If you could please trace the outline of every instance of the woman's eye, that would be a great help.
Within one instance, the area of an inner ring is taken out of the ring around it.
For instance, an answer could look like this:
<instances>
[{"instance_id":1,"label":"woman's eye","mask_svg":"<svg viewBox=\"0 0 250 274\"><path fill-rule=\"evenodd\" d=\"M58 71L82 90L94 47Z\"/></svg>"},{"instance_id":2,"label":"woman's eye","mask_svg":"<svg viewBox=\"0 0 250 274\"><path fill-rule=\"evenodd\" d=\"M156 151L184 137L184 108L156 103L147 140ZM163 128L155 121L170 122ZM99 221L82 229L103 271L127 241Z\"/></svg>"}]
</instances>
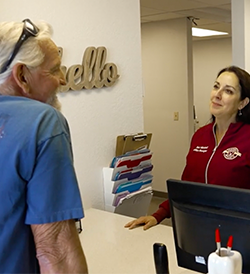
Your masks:
<instances>
[{"instance_id":1,"label":"woman's eye","mask_svg":"<svg viewBox=\"0 0 250 274\"><path fill-rule=\"evenodd\" d=\"M216 83L213 87L214 89L218 89L219 87Z\"/></svg>"},{"instance_id":2,"label":"woman's eye","mask_svg":"<svg viewBox=\"0 0 250 274\"><path fill-rule=\"evenodd\" d=\"M224 90L227 92L225 93L232 94L233 92L233 91L229 89Z\"/></svg>"}]
</instances>

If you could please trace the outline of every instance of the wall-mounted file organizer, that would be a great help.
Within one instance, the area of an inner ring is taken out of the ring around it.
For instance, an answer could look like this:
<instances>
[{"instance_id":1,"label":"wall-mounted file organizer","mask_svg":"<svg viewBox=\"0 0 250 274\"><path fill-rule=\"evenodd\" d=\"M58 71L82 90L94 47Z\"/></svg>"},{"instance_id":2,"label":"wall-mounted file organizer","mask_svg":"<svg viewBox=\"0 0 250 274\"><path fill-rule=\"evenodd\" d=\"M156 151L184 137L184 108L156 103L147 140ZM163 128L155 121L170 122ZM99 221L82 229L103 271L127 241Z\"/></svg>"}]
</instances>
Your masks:
<instances>
[{"instance_id":1,"label":"wall-mounted file organizer","mask_svg":"<svg viewBox=\"0 0 250 274\"><path fill-rule=\"evenodd\" d=\"M105 210L133 217L139 217L147 214L148 209L152 196L152 178L153 180L152 172L153 166L151 160L152 156L152 152L148 149L151 138L151 135L139 133L141 134L129 135L123 136L123 142L120 135L117 138L117 146L121 146L115 150L124 152L120 155L116 155L112 161L109 168L103 168L104 190ZM136 142L133 137L133 136L138 138ZM140 135L140 139L138 142L139 136Z\"/></svg>"}]
</instances>

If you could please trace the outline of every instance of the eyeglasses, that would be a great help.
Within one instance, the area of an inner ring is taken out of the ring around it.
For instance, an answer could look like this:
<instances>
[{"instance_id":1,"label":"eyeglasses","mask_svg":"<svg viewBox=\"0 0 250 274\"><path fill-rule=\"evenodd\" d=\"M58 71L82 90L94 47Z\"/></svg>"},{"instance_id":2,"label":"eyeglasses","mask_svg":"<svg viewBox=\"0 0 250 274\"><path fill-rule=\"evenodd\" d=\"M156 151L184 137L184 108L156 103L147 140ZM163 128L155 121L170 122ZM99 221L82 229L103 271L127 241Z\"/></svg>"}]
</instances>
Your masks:
<instances>
[{"instance_id":1,"label":"eyeglasses","mask_svg":"<svg viewBox=\"0 0 250 274\"><path fill-rule=\"evenodd\" d=\"M22 32L15 46L13 51L10 55L7 61L5 61L1 67L0 72L0 74L6 71L17 54L19 50L22 45L29 37L33 36L33 37L37 36L38 32L39 32L39 28L32 23L29 19L26 19L22 21L24 24Z\"/></svg>"}]
</instances>

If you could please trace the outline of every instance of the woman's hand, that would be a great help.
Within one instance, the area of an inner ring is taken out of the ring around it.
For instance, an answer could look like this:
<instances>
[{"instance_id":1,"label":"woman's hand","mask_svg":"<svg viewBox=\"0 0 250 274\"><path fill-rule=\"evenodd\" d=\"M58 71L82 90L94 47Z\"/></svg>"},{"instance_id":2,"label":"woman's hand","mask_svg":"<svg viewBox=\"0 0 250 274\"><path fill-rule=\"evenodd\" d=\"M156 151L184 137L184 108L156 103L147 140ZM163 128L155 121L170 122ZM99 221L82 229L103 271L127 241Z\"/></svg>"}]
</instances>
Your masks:
<instances>
[{"instance_id":1,"label":"woman's hand","mask_svg":"<svg viewBox=\"0 0 250 274\"><path fill-rule=\"evenodd\" d=\"M157 225L157 220L152 216L141 216L143 217L139 217L139 218L128 223L123 227L127 228L132 229L138 226L144 225L143 228L145 230L146 230L153 226Z\"/></svg>"}]
</instances>

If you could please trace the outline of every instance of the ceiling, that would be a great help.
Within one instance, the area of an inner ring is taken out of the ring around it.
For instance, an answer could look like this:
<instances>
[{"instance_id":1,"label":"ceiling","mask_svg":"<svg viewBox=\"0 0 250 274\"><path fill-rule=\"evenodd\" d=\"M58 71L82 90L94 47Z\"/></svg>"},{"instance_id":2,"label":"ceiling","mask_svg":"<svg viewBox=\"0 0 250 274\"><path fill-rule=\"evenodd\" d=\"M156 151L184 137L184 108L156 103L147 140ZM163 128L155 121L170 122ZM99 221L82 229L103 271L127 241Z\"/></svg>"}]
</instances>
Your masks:
<instances>
[{"instance_id":1,"label":"ceiling","mask_svg":"<svg viewBox=\"0 0 250 274\"><path fill-rule=\"evenodd\" d=\"M140 0L141 19L141 23L144 23L172 19L181 18L185 17L194 18L193 23L194 21L197 25L196 27L220 31L227 32L230 34L216 37L218 38L225 37L231 37L231 0ZM193 25L195 27L194 22Z\"/></svg>"}]
</instances>

